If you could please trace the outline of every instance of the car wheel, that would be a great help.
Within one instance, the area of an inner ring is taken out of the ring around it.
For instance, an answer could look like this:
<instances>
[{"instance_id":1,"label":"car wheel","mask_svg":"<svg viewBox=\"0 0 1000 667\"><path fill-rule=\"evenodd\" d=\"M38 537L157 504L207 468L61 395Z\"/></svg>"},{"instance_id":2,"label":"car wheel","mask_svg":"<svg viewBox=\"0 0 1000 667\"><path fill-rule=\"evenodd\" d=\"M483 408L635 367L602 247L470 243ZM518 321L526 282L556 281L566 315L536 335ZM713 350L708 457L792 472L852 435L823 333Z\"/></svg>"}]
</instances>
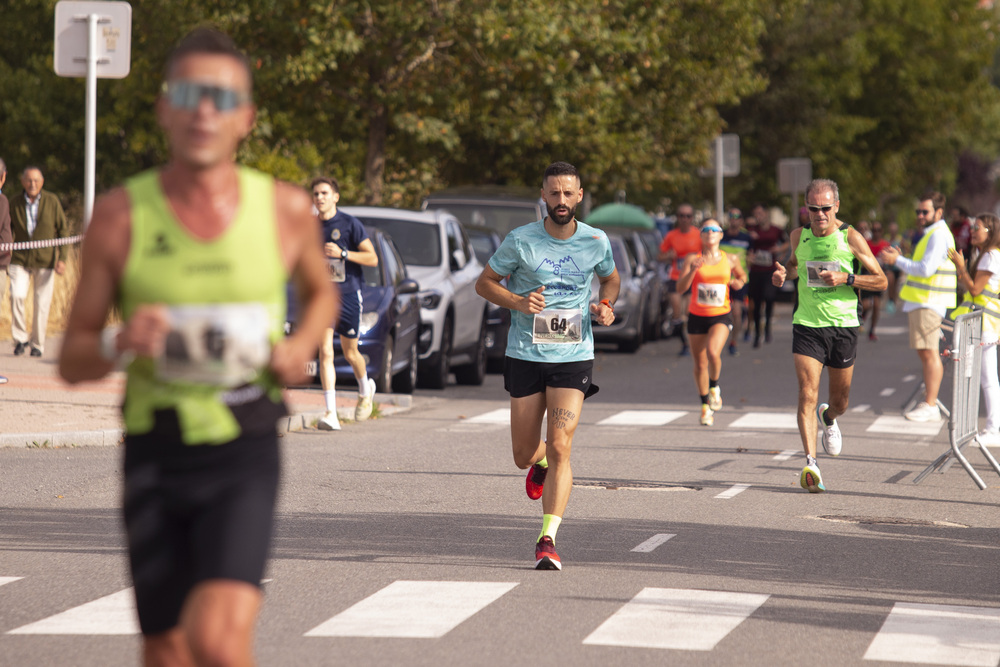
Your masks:
<instances>
[{"instance_id":1,"label":"car wheel","mask_svg":"<svg viewBox=\"0 0 1000 667\"><path fill-rule=\"evenodd\" d=\"M486 373L487 358L486 345L486 323L485 318L481 324L481 326L473 363L455 369L456 380L459 384L468 385L482 385L485 379Z\"/></svg>"},{"instance_id":2,"label":"car wheel","mask_svg":"<svg viewBox=\"0 0 1000 667\"><path fill-rule=\"evenodd\" d=\"M417 382L418 356L417 343L415 339L411 345L408 353L409 363L404 371L393 377L392 386L396 393L408 394L412 394Z\"/></svg>"},{"instance_id":3,"label":"car wheel","mask_svg":"<svg viewBox=\"0 0 1000 667\"><path fill-rule=\"evenodd\" d=\"M377 393L391 393L393 356L393 351L394 341L391 335L386 338L384 345L384 349L381 362L379 368L379 375L375 379Z\"/></svg>"},{"instance_id":4,"label":"car wheel","mask_svg":"<svg viewBox=\"0 0 1000 667\"><path fill-rule=\"evenodd\" d=\"M450 363L452 332L452 324L450 319L446 319L442 333L440 349L428 358L426 364L421 367L419 377L422 386L433 389L442 389L446 386L450 370Z\"/></svg>"}]
</instances>

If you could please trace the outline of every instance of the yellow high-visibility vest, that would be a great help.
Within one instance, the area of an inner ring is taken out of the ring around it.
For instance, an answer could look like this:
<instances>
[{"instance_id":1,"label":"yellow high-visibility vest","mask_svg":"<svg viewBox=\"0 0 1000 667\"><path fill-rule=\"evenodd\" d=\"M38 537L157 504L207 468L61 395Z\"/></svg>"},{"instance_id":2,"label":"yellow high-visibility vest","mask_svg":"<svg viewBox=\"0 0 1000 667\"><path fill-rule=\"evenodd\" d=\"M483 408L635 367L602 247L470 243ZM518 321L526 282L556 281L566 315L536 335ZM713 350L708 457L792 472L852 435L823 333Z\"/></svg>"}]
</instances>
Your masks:
<instances>
[{"instance_id":1,"label":"yellow high-visibility vest","mask_svg":"<svg viewBox=\"0 0 1000 667\"><path fill-rule=\"evenodd\" d=\"M908 274L905 282L899 294L900 298L906 301L932 306L937 306L947 308L955 308L957 300L957 272L952 262L946 256L942 263L930 277L926 278ZM913 255L913 261L919 262L925 253L930 237L934 234L946 234L948 247L955 248L955 243L953 235L947 225L942 225L934 231L924 235L918 243Z\"/></svg>"},{"instance_id":2,"label":"yellow high-visibility vest","mask_svg":"<svg viewBox=\"0 0 1000 667\"><path fill-rule=\"evenodd\" d=\"M984 289L979 295L973 296L966 295L964 302L949 314L950 318L954 319L963 314L980 309L983 313L982 330L984 335L989 334L996 336L1000 335L1000 294Z\"/></svg>"}]
</instances>

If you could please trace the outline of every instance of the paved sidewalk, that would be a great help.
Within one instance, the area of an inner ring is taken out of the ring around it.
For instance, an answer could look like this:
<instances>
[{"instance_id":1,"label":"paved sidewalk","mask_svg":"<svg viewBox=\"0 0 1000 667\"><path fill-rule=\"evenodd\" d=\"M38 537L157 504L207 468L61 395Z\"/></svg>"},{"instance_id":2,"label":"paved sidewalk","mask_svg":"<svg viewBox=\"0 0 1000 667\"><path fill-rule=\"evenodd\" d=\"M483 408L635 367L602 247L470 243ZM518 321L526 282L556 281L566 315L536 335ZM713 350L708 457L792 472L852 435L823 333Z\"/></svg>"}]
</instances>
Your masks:
<instances>
[{"instance_id":1,"label":"paved sidewalk","mask_svg":"<svg viewBox=\"0 0 1000 667\"><path fill-rule=\"evenodd\" d=\"M116 446L120 443L122 435L120 404L124 387L124 373L116 373L100 381L70 386L59 378L57 372L57 356L61 341L61 336L48 336L44 357L13 356L13 343L9 340L0 340L0 374L8 378L8 383L0 385L0 447ZM312 427L325 411L323 395L318 383L313 387L286 390L286 400L291 415L279 421L279 432L296 431ZM383 417L410 409L412 397L408 395L390 395L376 394L375 414ZM341 421L352 421L357 395L352 383L338 388L338 411Z\"/></svg>"}]
</instances>

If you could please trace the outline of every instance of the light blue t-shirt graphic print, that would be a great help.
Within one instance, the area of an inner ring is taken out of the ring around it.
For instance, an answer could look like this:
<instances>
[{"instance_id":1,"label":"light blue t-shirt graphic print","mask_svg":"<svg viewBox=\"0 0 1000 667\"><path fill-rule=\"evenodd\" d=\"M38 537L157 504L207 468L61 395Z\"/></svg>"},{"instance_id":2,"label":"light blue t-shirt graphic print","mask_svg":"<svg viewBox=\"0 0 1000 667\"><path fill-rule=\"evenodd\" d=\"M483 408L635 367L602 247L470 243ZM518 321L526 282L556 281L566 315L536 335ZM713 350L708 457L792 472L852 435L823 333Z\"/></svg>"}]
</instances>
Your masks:
<instances>
[{"instance_id":1,"label":"light blue t-shirt graphic print","mask_svg":"<svg viewBox=\"0 0 1000 667\"><path fill-rule=\"evenodd\" d=\"M593 274L606 278L615 268L611 247L605 232L578 221L575 234L567 240L555 239L546 232L542 220L518 227L509 233L488 264L500 276L509 276L507 288L513 293L524 296L544 285L545 310L576 311L582 312L580 343L533 343L533 328L536 324L536 316L511 310L511 324L508 335L507 356L523 360L552 363L590 360L595 357L589 307ZM538 317L538 326L548 321Z\"/></svg>"}]
</instances>

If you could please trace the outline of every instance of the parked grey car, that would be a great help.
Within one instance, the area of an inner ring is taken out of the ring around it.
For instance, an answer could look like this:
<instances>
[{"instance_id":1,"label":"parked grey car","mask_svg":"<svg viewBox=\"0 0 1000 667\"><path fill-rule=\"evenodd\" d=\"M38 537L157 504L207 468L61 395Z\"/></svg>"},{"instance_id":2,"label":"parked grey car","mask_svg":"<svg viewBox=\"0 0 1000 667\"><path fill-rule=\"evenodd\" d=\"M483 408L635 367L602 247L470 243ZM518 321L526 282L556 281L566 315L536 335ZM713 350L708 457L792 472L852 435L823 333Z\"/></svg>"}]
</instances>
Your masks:
<instances>
[{"instance_id":1,"label":"parked grey car","mask_svg":"<svg viewBox=\"0 0 1000 667\"><path fill-rule=\"evenodd\" d=\"M383 230L392 237L407 267L408 273L420 285L421 324L418 340L418 382L422 387L443 388L447 383L449 373L454 372L457 383L479 385L484 381L486 372L486 330L488 303L475 292L475 283L483 269L459 220L446 211L413 211L390 208L349 206L341 209L362 221L365 225Z\"/></svg>"},{"instance_id":2,"label":"parked grey car","mask_svg":"<svg viewBox=\"0 0 1000 667\"><path fill-rule=\"evenodd\" d=\"M498 232L502 238L513 229L522 225L545 218L545 206L538 189L500 186L480 186L476 187L459 187L440 191L427 196L421 205L424 210L447 210L456 216L466 225L487 227Z\"/></svg>"},{"instance_id":3,"label":"parked grey car","mask_svg":"<svg viewBox=\"0 0 1000 667\"><path fill-rule=\"evenodd\" d=\"M622 234L617 232L606 232L621 282L619 296L614 306L615 322L609 326L594 325L593 330L595 343L616 343L620 351L634 353L640 348L645 339L645 312L647 297L643 290L643 280L637 259L630 249ZM595 304L599 303L599 281L595 275L592 285L591 303Z\"/></svg>"}]
</instances>

